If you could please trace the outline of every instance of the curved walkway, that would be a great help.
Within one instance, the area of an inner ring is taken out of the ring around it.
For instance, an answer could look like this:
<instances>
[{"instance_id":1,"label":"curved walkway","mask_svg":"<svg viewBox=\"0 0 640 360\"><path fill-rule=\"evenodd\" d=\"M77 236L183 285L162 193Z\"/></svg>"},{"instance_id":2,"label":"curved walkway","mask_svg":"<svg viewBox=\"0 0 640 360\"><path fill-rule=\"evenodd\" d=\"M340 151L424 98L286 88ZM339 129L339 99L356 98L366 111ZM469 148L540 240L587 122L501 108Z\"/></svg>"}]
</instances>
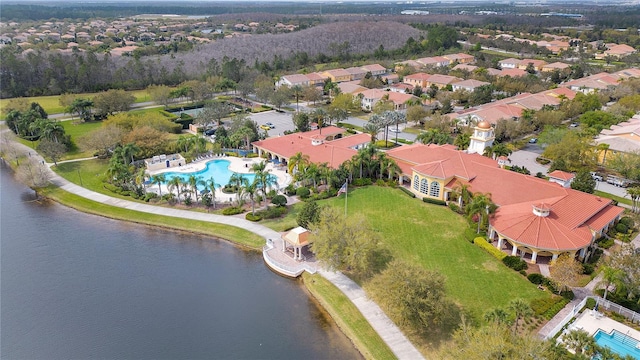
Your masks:
<instances>
[{"instance_id":1,"label":"curved walkway","mask_svg":"<svg viewBox=\"0 0 640 360\"><path fill-rule=\"evenodd\" d=\"M250 231L266 239L281 240L280 233L259 224L240 218L213 214L194 212L185 210L161 207L115 198L89 190L66 180L50 169L50 182L70 193L104 204L147 213L230 225ZM352 301L375 330L399 359L425 359L422 355L375 303L368 298L361 287L344 275L338 272L331 272L320 269L319 273L337 287ZM33 149L21 144L15 143L23 148L23 153L33 152Z\"/></svg>"}]
</instances>

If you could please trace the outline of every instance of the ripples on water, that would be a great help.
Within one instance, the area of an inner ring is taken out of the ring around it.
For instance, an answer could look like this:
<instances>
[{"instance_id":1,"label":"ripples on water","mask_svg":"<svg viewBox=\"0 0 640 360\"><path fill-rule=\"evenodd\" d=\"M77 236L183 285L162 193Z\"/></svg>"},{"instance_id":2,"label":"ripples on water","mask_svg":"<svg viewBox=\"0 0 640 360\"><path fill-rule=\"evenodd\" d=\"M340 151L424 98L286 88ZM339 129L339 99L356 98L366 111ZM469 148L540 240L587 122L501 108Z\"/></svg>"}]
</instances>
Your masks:
<instances>
[{"instance_id":1,"label":"ripples on water","mask_svg":"<svg viewBox=\"0 0 640 360\"><path fill-rule=\"evenodd\" d=\"M7 359L123 358L129 359L345 359L361 357L335 325L305 293L300 282L279 277L266 269L258 252L243 251L225 242L190 234L157 229L80 213L53 203L35 201L33 192L16 183L6 168L0 169L1 301L1 355Z\"/></svg>"}]
</instances>

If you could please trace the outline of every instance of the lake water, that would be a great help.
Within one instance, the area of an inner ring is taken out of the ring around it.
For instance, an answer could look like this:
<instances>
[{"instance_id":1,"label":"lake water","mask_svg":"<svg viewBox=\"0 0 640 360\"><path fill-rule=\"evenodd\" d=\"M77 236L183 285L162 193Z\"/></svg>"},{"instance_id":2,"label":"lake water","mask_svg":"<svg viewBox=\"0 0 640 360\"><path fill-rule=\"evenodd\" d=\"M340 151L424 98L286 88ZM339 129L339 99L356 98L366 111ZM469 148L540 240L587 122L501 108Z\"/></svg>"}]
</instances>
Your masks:
<instances>
[{"instance_id":1,"label":"lake water","mask_svg":"<svg viewBox=\"0 0 640 360\"><path fill-rule=\"evenodd\" d=\"M56 204L34 202L32 191L16 183L7 169L2 167L0 171L0 325L0 354L3 359L344 359L362 358L351 343L308 295L300 282L280 277L265 268L260 253L241 250L225 242L195 235L161 230L80 213Z\"/></svg>"}]
</instances>

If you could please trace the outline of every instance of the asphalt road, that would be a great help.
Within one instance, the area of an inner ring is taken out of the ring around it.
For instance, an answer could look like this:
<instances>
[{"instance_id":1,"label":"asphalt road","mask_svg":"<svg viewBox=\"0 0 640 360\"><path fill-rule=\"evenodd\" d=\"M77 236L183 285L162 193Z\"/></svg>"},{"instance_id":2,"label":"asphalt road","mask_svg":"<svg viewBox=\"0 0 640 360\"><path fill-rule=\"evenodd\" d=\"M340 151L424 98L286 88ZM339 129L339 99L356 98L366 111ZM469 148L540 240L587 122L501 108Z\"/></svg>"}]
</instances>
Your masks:
<instances>
[{"instance_id":1,"label":"asphalt road","mask_svg":"<svg viewBox=\"0 0 640 360\"><path fill-rule=\"evenodd\" d=\"M510 165L514 165L523 166L529 170L533 176L540 171L547 176L549 167L550 166L538 164L535 160L542 152L542 149L536 144L529 144L523 149L513 153L508 157L511 161ZM622 197L629 198L625 188L618 187L610 184L605 181L596 181L596 190Z\"/></svg>"}]
</instances>

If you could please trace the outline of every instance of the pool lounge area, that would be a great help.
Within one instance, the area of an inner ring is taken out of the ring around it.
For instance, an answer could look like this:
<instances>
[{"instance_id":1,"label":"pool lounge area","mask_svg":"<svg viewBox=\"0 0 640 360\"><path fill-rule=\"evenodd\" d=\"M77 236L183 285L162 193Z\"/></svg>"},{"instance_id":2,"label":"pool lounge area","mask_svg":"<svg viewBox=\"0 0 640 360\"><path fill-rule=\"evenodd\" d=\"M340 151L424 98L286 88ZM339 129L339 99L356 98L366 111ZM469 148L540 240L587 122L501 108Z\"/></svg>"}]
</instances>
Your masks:
<instances>
[{"instance_id":1,"label":"pool lounge area","mask_svg":"<svg viewBox=\"0 0 640 360\"><path fill-rule=\"evenodd\" d=\"M250 169L252 165L265 160L260 158L244 158L225 156L214 156L203 158L182 166L167 168L156 170L148 171L149 175L153 175L164 173L167 177L167 181L172 177L178 176L185 180L191 175L202 176L202 180L207 180L213 175L218 189L216 192L216 199L220 202L229 202L235 200L235 194L226 194L222 192L221 187L227 184L232 174L237 173L245 175L250 181L253 175ZM268 162L266 168L275 179L277 181L273 188L282 189L288 185L292 180L290 175L280 167L276 166L272 163ZM167 193L168 189L166 184L160 185L148 185L147 191ZM163 187L158 190L158 186Z\"/></svg>"},{"instance_id":2,"label":"pool lounge area","mask_svg":"<svg viewBox=\"0 0 640 360\"><path fill-rule=\"evenodd\" d=\"M594 338L599 346L606 346L616 353L622 356L628 355L636 359L640 360L640 331L607 317L596 311L587 309L580 314L567 330L580 329L587 331Z\"/></svg>"}]
</instances>

